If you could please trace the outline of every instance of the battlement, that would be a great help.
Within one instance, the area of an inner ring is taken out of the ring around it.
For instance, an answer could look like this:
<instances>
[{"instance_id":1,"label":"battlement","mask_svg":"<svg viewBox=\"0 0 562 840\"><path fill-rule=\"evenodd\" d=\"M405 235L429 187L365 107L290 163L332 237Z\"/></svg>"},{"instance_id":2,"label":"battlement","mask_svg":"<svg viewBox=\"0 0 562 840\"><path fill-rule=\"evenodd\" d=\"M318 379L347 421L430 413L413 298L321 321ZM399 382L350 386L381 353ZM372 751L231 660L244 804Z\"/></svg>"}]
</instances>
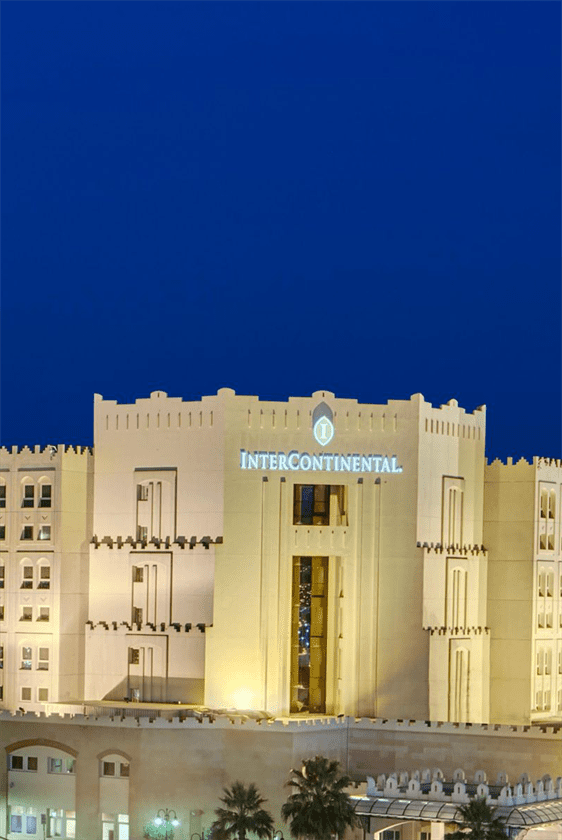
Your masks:
<instances>
[{"instance_id":1,"label":"battlement","mask_svg":"<svg viewBox=\"0 0 562 840\"><path fill-rule=\"evenodd\" d=\"M87 631L101 631L122 636L130 636L135 634L144 635L149 631L155 634L160 634L169 635L169 631L173 630L177 633L182 633L187 634L196 629L200 633L204 634L207 627L212 627L202 622L196 624L175 622L171 624L164 623L166 622L138 624L126 622L108 621L101 621L95 622L88 620L85 625Z\"/></svg>"},{"instance_id":2,"label":"battlement","mask_svg":"<svg viewBox=\"0 0 562 840\"><path fill-rule=\"evenodd\" d=\"M161 539L154 537L149 540L138 540L131 536L127 536L124 540L122 536L112 537L107 535L100 539L95 535L91 538L90 542L96 549L105 546L111 549L147 549L151 551L155 548L160 549L168 550L173 546L177 546L184 551L186 547L191 550L197 545L201 545L208 550L211 545L219 545L223 544L223 536L217 536L214 540L209 536L204 536L200 538L193 536L188 539L184 536L178 536L173 540L169 537Z\"/></svg>"},{"instance_id":3,"label":"battlement","mask_svg":"<svg viewBox=\"0 0 562 840\"><path fill-rule=\"evenodd\" d=\"M6 456L23 456L28 457L39 456L44 460L47 456L51 461L63 454L68 455L93 456L93 447L87 446L80 446L68 444L62 444L54 445L50 444L42 446L37 444L35 445L14 445L10 447L0 446L0 459Z\"/></svg>"},{"instance_id":4,"label":"battlement","mask_svg":"<svg viewBox=\"0 0 562 840\"><path fill-rule=\"evenodd\" d=\"M150 397L137 399L134 403L120 404L115 400L104 400L101 395L95 393L94 398L97 430L104 432L165 429L185 429L211 428L216 422L216 415L227 403L245 417L248 428L275 430L295 430L312 428L312 418L314 403L326 400L333 410L334 419L341 431L375 432L396 432L400 418L412 415L421 409L426 419L426 430L463 438L483 438L485 426L485 406L478 406L472 415L458 406L458 402L453 399L437 408L426 402L421 394L415 394L408 400L389 400L383 404L361 404L357 399L337 398L331 391L318 391L307 397L290 397L285 401L260 400L257 396L237 395L231 388L220 388L216 395L203 396L199 401L185 401L179 397L168 397L167 393L159 390L151 393Z\"/></svg>"},{"instance_id":5,"label":"battlement","mask_svg":"<svg viewBox=\"0 0 562 840\"><path fill-rule=\"evenodd\" d=\"M538 470L562 470L562 459L538 456L534 456L531 462L522 457L515 464L512 457L508 457L504 463L500 458L495 458L491 463L486 458L485 467L486 478L488 478L495 475L504 480L512 477L526 477L529 481Z\"/></svg>"},{"instance_id":6,"label":"battlement","mask_svg":"<svg viewBox=\"0 0 562 840\"><path fill-rule=\"evenodd\" d=\"M482 555L487 556L487 549L482 545L459 545L458 543L454 545L443 545L440 543L417 542L416 547L425 549L427 555L436 554L442 555L443 554L468 555L475 556Z\"/></svg>"}]
</instances>

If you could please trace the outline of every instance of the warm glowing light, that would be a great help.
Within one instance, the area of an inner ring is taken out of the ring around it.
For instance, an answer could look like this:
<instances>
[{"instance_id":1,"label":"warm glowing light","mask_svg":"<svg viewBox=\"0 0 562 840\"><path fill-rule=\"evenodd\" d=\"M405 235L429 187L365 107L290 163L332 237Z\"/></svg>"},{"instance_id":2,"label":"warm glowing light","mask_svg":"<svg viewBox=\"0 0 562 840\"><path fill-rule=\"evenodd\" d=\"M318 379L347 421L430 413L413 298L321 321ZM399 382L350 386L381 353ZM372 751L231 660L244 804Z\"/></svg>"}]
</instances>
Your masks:
<instances>
[{"instance_id":1,"label":"warm glowing light","mask_svg":"<svg viewBox=\"0 0 562 840\"><path fill-rule=\"evenodd\" d=\"M238 709L250 709L254 707L254 693L248 689L242 688L235 691L232 695L233 706Z\"/></svg>"}]
</instances>

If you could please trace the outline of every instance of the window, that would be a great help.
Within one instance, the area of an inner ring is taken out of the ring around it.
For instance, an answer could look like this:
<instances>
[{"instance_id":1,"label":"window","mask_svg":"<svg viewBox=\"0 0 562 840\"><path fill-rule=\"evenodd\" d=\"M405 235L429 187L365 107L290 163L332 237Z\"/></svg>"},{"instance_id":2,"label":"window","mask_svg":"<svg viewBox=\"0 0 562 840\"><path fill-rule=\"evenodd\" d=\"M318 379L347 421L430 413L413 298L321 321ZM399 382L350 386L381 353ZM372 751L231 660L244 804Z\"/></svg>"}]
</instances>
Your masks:
<instances>
[{"instance_id":1,"label":"window","mask_svg":"<svg viewBox=\"0 0 562 840\"><path fill-rule=\"evenodd\" d=\"M4 605L0 605L0 621L3 621L4 619Z\"/></svg>"},{"instance_id":2,"label":"window","mask_svg":"<svg viewBox=\"0 0 562 840\"><path fill-rule=\"evenodd\" d=\"M24 810L23 806L10 806L10 832L15 833L22 833Z\"/></svg>"},{"instance_id":3,"label":"window","mask_svg":"<svg viewBox=\"0 0 562 840\"><path fill-rule=\"evenodd\" d=\"M22 607L21 608L21 612L20 621L32 621L32 607L28 606L24 606Z\"/></svg>"},{"instance_id":4,"label":"window","mask_svg":"<svg viewBox=\"0 0 562 840\"><path fill-rule=\"evenodd\" d=\"M382 840L400 840L400 831L396 830L386 830L381 833Z\"/></svg>"},{"instance_id":5,"label":"window","mask_svg":"<svg viewBox=\"0 0 562 840\"><path fill-rule=\"evenodd\" d=\"M52 774L74 774L75 770L75 759L48 757L48 772Z\"/></svg>"},{"instance_id":6,"label":"window","mask_svg":"<svg viewBox=\"0 0 562 840\"><path fill-rule=\"evenodd\" d=\"M0 540L5 540L6 536L5 538L6 530L5 525L1 524L3 525L0 525Z\"/></svg>"},{"instance_id":7,"label":"window","mask_svg":"<svg viewBox=\"0 0 562 840\"><path fill-rule=\"evenodd\" d=\"M147 526L138 526L137 529L137 540L142 541L147 541L148 537L148 530Z\"/></svg>"},{"instance_id":8,"label":"window","mask_svg":"<svg viewBox=\"0 0 562 840\"><path fill-rule=\"evenodd\" d=\"M30 807L25 808L22 806L10 806L10 831L13 833L21 833L25 830L25 834L30 835L36 834L37 830L36 810Z\"/></svg>"},{"instance_id":9,"label":"window","mask_svg":"<svg viewBox=\"0 0 562 840\"><path fill-rule=\"evenodd\" d=\"M20 588L25 589L29 589L33 588L33 566L24 566L22 572L22 582Z\"/></svg>"},{"instance_id":10,"label":"window","mask_svg":"<svg viewBox=\"0 0 562 840\"><path fill-rule=\"evenodd\" d=\"M125 814L110 814L102 813L102 840L129 840L129 816Z\"/></svg>"},{"instance_id":11,"label":"window","mask_svg":"<svg viewBox=\"0 0 562 840\"><path fill-rule=\"evenodd\" d=\"M28 484L23 487L23 491L24 490L22 503L22 507L26 508L30 508L34 507L34 485Z\"/></svg>"},{"instance_id":12,"label":"window","mask_svg":"<svg viewBox=\"0 0 562 840\"><path fill-rule=\"evenodd\" d=\"M50 607L40 606L39 609L39 615L37 619L37 621L49 621L50 619Z\"/></svg>"},{"instance_id":13,"label":"window","mask_svg":"<svg viewBox=\"0 0 562 840\"><path fill-rule=\"evenodd\" d=\"M129 663L133 665L138 665L140 662L140 649L129 648Z\"/></svg>"},{"instance_id":14,"label":"window","mask_svg":"<svg viewBox=\"0 0 562 840\"><path fill-rule=\"evenodd\" d=\"M39 688L38 691L38 702L48 702L48 689L46 688Z\"/></svg>"},{"instance_id":15,"label":"window","mask_svg":"<svg viewBox=\"0 0 562 840\"><path fill-rule=\"evenodd\" d=\"M148 485L139 484L137 487L137 499L140 501L147 501L149 497L149 489Z\"/></svg>"},{"instance_id":16,"label":"window","mask_svg":"<svg viewBox=\"0 0 562 840\"><path fill-rule=\"evenodd\" d=\"M0 484L0 508L5 508L6 506L6 485L4 484Z\"/></svg>"},{"instance_id":17,"label":"window","mask_svg":"<svg viewBox=\"0 0 562 840\"><path fill-rule=\"evenodd\" d=\"M41 493L39 503L39 507L46 508L51 508L52 492L52 488L50 484L41 484Z\"/></svg>"},{"instance_id":18,"label":"window","mask_svg":"<svg viewBox=\"0 0 562 840\"><path fill-rule=\"evenodd\" d=\"M3 669L4 663L4 647L2 644L0 647L0 670Z\"/></svg>"},{"instance_id":19,"label":"window","mask_svg":"<svg viewBox=\"0 0 562 840\"><path fill-rule=\"evenodd\" d=\"M25 645L22 649L21 659L21 663L20 670L32 670L32 648Z\"/></svg>"},{"instance_id":20,"label":"window","mask_svg":"<svg viewBox=\"0 0 562 840\"><path fill-rule=\"evenodd\" d=\"M549 496L549 508L548 515L550 519L555 519L556 501L556 491L551 489Z\"/></svg>"},{"instance_id":21,"label":"window","mask_svg":"<svg viewBox=\"0 0 562 840\"><path fill-rule=\"evenodd\" d=\"M73 839L76 835L76 816L75 811L64 811L63 809L53 810L49 809L48 814L48 837L57 838L62 837Z\"/></svg>"},{"instance_id":22,"label":"window","mask_svg":"<svg viewBox=\"0 0 562 840\"><path fill-rule=\"evenodd\" d=\"M4 589L5 581L5 568L4 566L0 566L0 589Z\"/></svg>"},{"instance_id":23,"label":"window","mask_svg":"<svg viewBox=\"0 0 562 840\"><path fill-rule=\"evenodd\" d=\"M134 566L133 569L133 582L138 583L142 583L143 581L143 567L139 566Z\"/></svg>"},{"instance_id":24,"label":"window","mask_svg":"<svg viewBox=\"0 0 562 840\"><path fill-rule=\"evenodd\" d=\"M38 761L37 757L32 756L10 755L8 766L9 770L33 772L37 772L38 766Z\"/></svg>"},{"instance_id":25,"label":"window","mask_svg":"<svg viewBox=\"0 0 562 840\"><path fill-rule=\"evenodd\" d=\"M329 519L330 485L294 485L294 509L293 524L300 525L329 525Z\"/></svg>"},{"instance_id":26,"label":"window","mask_svg":"<svg viewBox=\"0 0 562 840\"><path fill-rule=\"evenodd\" d=\"M133 607L133 610L132 623L140 625L142 624L143 613L142 608L137 607Z\"/></svg>"},{"instance_id":27,"label":"window","mask_svg":"<svg viewBox=\"0 0 562 840\"><path fill-rule=\"evenodd\" d=\"M51 540L51 525L42 525L39 529L38 540Z\"/></svg>"},{"instance_id":28,"label":"window","mask_svg":"<svg viewBox=\"0 0 562 840\"><path fill-rule=\"evenodd\" d=\"M29 687L22 687L21 690L21 700L24 701L31 701L31 688Z\"/></svg>"},{"instance_id":29,"label":"window","mask_svg":"<svg viewBox=\"0 0 562 840\"><path fill-rule=\"evenodd\" d=\"M129 777L129 765L130 764L116 761L101 761L101 775L105 777L110 777L114 778L119 777Z\"/></svg>"},{"instance_id":30,"label":"window","mask_svg":"<svg viewBox=\"0 0 562 840\"><path fill-rule=\"evenodd\" d=\"M44 647L39 647L38 655L38 659L37 670L49 670L49 649Z\"/></svg>"},{"instance_id":31,"label":"window","mask_svg":"<svg viewBox=\"0 0 562 840\"><path fill-rule=\"evenodd\" d=\"M40 589L50 589L50 566L42 565L39 569L39 578L40 576L38 587Z\"/></svg>"},{"instance_id":32,"label":"window","mask_svg":"<svg viewBox=\"0 0 562 840\"><path fill-rule=\"evenodd\" d=\"M29 525L23 525L21 535L21 540L33 540L33 526Z\"/></svg>"}]
</instances>

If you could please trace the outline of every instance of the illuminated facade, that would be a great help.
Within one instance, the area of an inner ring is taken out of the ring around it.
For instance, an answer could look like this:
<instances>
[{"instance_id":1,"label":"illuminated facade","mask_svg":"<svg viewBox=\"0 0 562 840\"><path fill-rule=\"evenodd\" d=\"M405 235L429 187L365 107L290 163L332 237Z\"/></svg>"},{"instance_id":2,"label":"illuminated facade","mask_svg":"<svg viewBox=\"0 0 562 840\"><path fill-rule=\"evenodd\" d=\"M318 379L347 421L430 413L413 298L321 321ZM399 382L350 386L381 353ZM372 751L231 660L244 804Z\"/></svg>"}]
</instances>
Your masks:
<instances>
[{"instance_id":1,"label":"illuminated facade","mask_svg":"<svg viewBox=\"0 0 562 840\"><path fill-rule=\"evenodd\" d=\"M127 406L95 396L94 453L58 447L0 453L0 517L4 517L5 614L1 624L5 708L41 709L45 702L175 704L262 710L274 716L318 714L447 721L512 722L562 718L562 573L560 547L561 462L485 464L485 407L468 414L454 400L436 409L418 395L380 405L365 405L322 391L286 402L267 402L225 390L191 403L158 391Z\"/></svg>"},{"instance_id":2,"label":"illuminated facade","mask_svg":"<svg viewBox=\"0 0 562 840\"><path fill-rule=\"evenodd\" d=\"M83 695L85 624L88 612L88 578L89 546L92 530L93 455L88 448L53 447L0 450L0 672L2 704L4 708L39 710L48 702L64 702Z\"/></svg>"}]
</instances>

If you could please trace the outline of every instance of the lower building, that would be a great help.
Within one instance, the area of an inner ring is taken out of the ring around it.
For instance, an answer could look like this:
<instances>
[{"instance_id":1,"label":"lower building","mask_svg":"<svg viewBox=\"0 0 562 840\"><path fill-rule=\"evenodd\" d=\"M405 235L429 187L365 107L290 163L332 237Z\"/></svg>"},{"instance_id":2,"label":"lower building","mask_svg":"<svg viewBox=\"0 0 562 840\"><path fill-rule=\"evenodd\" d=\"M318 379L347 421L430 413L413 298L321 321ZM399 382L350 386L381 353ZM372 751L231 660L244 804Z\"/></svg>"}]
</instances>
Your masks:
<instances>
[{"instance_id":1,"label":"lower building","mask_svg":"<svg viewBox=\"0 0 562 840\"><path fill-rule=\"evenodd\" d=\"M458 803L475 778L497 799L505 786L504 799L527 797L528 801L513 804L513 810L533 811L554 804L562 773L559 727L471 725L407 721L317 717L270 720L236 713L197 717L189 710L167 708L150 710L90 709L90 715L55 714L38 718L32 713L0 714L0 743L8 760L2 764L0 810L8 840L77 840L126 840L143 837L144 829L163 808L173 809L179 821L173 840L199 840L208 835L223 788L238 780L256 783L278 830L290 835L280 816L280 808L290 792L285 784L292 768L300 767L303 760L319 754L338 761L358 785L353 794L369 797L369 820L364 827L369 840L441 840L444 831L440 816L451 813L451 792L442 779L453 779L458 786ZM536 839L560 840L559 816L551 818ZM413 800L410 817L404 820L404 801ZM391 818L381 815L381 797L386 799L385 807ZM421 771L417 775L410 772L417 763ZM459 778L460 763L467 778ZM501 771L501 785L494 787ZM366 815L365 804L357 810ZM391 838L384 831L397 832Z\"/></svg>"}]
</instances>

